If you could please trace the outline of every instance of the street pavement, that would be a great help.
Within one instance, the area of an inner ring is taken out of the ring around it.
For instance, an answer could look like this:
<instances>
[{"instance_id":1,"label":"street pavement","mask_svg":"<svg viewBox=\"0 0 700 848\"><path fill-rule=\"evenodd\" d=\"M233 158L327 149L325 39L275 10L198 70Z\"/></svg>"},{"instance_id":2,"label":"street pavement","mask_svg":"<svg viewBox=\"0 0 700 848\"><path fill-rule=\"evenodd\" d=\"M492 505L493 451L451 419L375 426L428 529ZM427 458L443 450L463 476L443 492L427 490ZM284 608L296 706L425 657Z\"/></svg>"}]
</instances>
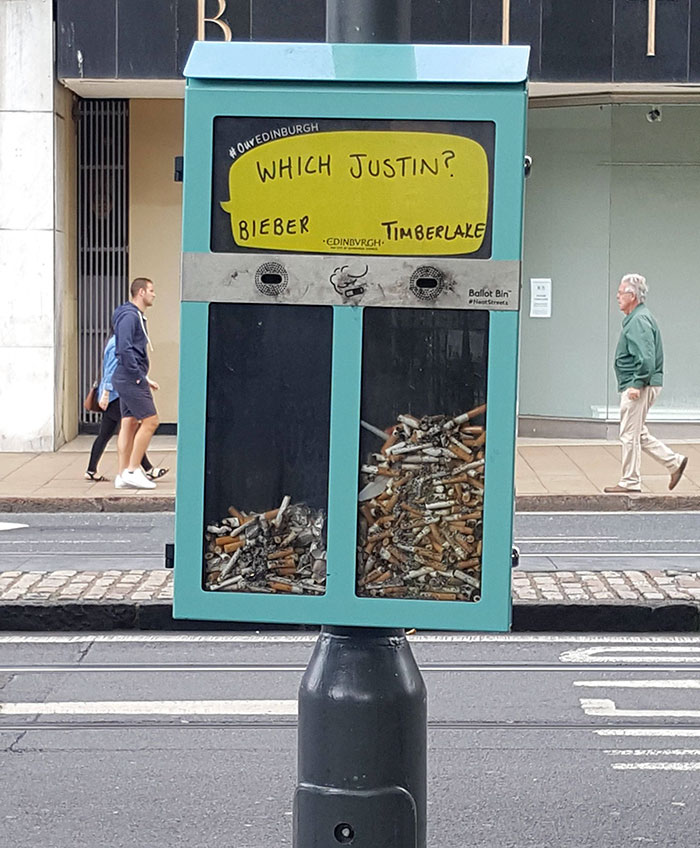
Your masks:
<instances>
[{"instance_id":1,"label":"street pavement","mask_svg":"<svg viewBox=\"0 0 700 848\"><path fill-rule=\"evenodd\" d=\"M116 848L192 846L255 848L291 845L292 802L296 768L296 698L299 682L313 647L314 634L161 634L30 634L0 633L0 755L4 777L0 845L15 848ZM429 691L428 845L432 848L540 848L545 845L572 848L697 845L700 715L697 692L700 687L700 636L507 635L493 636L424 633L409 639Z\"/></svg>"}]
</instances>

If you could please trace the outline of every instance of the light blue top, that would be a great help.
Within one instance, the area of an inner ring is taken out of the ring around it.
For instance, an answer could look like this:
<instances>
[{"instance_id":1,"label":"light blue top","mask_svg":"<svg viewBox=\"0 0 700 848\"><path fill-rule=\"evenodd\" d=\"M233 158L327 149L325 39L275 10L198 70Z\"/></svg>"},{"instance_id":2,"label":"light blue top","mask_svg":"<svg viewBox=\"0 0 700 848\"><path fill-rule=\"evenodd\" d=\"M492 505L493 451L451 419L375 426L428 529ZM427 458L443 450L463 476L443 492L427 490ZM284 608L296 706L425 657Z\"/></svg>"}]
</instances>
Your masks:
<instances>
[{"instance_id":1,"label":"light blue top","mask_svg":"<svg viewBox=\"0 0 700 848\"><path fill-rule=\"evenodd\" d=\"M115 353L116 343L115 336L113 335L108 339L103 356L102 375L98 390L98 400L106 389L109 393L109 403L119 397L118 393L114 389L112 383L112 379L117 365L116 352Z\"/></svg>"},{"instance_id":2,"label":"light blue top","mask_svg":"<svg viewBox=\"0 0 700 848\"><path fill-rule=\"evenodd\" d=\"M526 81L530 47L526 46L473 45L339 44L311 43L216 42L199 41L194 43L184 71L185 77L206 80L294 80L380 82L445 82L481 84L522 84Z\"/></svg>"}]
</instances>

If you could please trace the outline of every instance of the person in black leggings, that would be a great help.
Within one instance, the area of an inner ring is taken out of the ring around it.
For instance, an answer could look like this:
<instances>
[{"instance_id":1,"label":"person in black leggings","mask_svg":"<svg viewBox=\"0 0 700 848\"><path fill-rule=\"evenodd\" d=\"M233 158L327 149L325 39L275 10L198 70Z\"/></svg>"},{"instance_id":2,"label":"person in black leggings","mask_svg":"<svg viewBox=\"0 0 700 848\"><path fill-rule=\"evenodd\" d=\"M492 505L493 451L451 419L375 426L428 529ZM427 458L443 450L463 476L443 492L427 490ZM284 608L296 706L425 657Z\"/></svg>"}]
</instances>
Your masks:
<instances>
[{"instance_id":1,"label":"person in black leggings","mask_svg":"<svg viewBox=\"0 0 700 848\"><path fill-rule=\"evenodd\" d=\"M85 477L94 482L101 482L107 479L97 473L97 466L109 441L118 430L121 420L121 415L119 397L111 401L103 412L99 430L92 447ZM141 465L147 475L152 472L153 466L145 453Z\"/></svg>"},{"instance_id":2,"label":"person in black leggings","mask_svg":"<svg viewBox=\"0 0 700 848\"><path fill-rule=\"evenodd\" d=\"M99 403L103 410L99 431L92 447L88 467L85 473L85 479L94 482L101 482L107 479L97 473L97 466L111 437L118 431L121 420L121 414L119 396L113 388L111 381L116 365L116 361L114 353L115 340L113 334L106 344L103 360L102 377L98 391ZM167 473L167 468L153 466L145 453L141 463L143 470L150 479L158 479Z\"/></svg>"}]
</instances>

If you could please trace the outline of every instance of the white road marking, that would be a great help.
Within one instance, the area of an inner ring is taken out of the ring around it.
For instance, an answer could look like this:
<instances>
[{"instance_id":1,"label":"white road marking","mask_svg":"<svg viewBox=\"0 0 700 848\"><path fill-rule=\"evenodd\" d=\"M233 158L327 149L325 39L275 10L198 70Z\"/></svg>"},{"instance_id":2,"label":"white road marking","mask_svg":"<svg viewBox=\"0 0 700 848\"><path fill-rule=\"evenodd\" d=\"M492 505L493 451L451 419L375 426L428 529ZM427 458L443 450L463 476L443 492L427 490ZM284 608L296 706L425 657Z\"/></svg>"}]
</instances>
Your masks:
<instances>
[{"instance_id":1,"label":"white road marking","mask_svg":"<svg viewBox=\"0 0 700 848\"><path fill-rule=\"evenodd\" d=\"M602 558L629 559L642 558L695 558L700 557L700 552L690 552L683 553L662 551L635 553L619 551L599 552L600 551L586 552L577 552L561 551L559 552L547 550L539 553L521 553L520 558L556 557L571 558L584 558L592 560Z\"/></svg>"},{"instance_id":2,"label":"white road marking","mask_svg":"<svg viewBox=\"0 0 700 848\"><path fill-rule=\"evenodd\" d=\"M618 709L614 701L609 699L580 699L581 707L586 715L610 717L642 717L646 718L657 717L668 717L679 718L684 717L700 718L700 710L637 709L639 710Z\"/></svg>"},{"instance_id":3,"label":"white road marking","mask_svg":"<svg viewBox=\"0 0 700 848\"><path fill-rule=\"evenodd\" d=\"M606 688L675 689L700 689L700 679L661 679L657 680L640 680L592 681L574 681L573 685L577 687Z\"/></svg>"},{"instance_id":4,"label":"white road marking","mask_svg":"<svg viewBox=\"0 0 700 848\"><path fill-rule=\"evenodd\" d=\"M30 525L18 523L0 522L0 531L8 531L18 529L25 529Z\"/></svg>"},{"instance_id":5,"label":"white road marking","mask_svg":"<svg viewBox=\"0 0 700 848\"><path fill-rule=\"evenodd\" d=\"M234 643L271 644L314 644L317 638L317 633L298 634L273 632L261 633L165 633L157 634L138 632L123 634L0 634L0 644L31 644L48 645L52 644L121 643L227 644ZM700 645L700 636L597 636L573 634L540 635L536 634L517 634L422 633L408 636L411 643L472 643L568 644L573 643L597 645L612 644L616 647L603 650L619 650L627 645L646 650L646 646ZM574 658L574 654L592 649L576 649L560 654L560 662L617 662L618 658L591 658L587 656ZM641 657L633 661L644 662L669 662L678 660L657 660L651 657ZM687 648L671 648L684 651L695 650L700 654L700 648ZM669 647L659 647L658 650L670 651ZM695 661L699 657L682 661Z\"/></svg>"},{"instance_id":6,"label":"white road marking","mask_svg":"<svg viewBox=\"0 0 700 848\"><path fill-rule=\"evenodd\" d=\"M644 770L685 771L696 771L700 770L700 762L649 762L637 763L621 762L619 763L612 763L611 766L614 770Z\"/></svg>"},{"instance_id":7,"label":"white road marking","mask_svg":"<svg viewBox=\"0 0 700 848\"><path fill-rule=\"evenodd\" d=\"M684 663L697 662L700 658L700 648L689 644L683 645L665 644L648 644L637 646L638 654L628 653L629 648L623 645L612 647L599 646L582 648L578 648L562 653L559 658L562 663L608 663L613 664L632 663Z\"/></svg>"},{"instance_id":8,"label":"white road marking","mask_svg":"<svg viewBox=\"0 0 700 848\"><path fill-rule=\"evenodd\" d=\"M580 541L588 541L592 540L599 541L618 541L620 537L600 536L574 536L566 534L557 536L525 538L520 537L515 540L516 544L531 543L564 543ZM679 540L669 540L676 542Z\"/></svg>"},{"instance_id":9,"label":"white road marking","mask_svg":"<svg viewBox=\"0 0 700 848\"><path fill-rule=\"evenodd\" d=\"M606 728L592 731L597 735L602 736L637 737L700 737L700 729L692 728Z\"/></svg>"},{"instance_id":10,"label":"white road marking","mask_svg":"<svg viewBox=\"0 0 700 848\"><path fill-rule=\"evenodd\" d=\"M624 515L628 517L634 514L627 511L544 511L540 512L535 510L527 511L518 510L516 514L520 515L539 516L556 515L571 516L576 515L585 516L598 515L602 516L619 515ZM650 515L660 515L668 517L669 511L651 511L644 510L643 514L645 518ZM689 511L677 511L673 510L673 516L688 515L697 516L697 512Z\"/></svg>"},{"instance_id":11,"label":"white road marking","mask_svg":"<svg viewBox=\"0 0 700 848\"><path fill-rule=\"evenodd\" d=\"M700 749L606 749L603 753L614 756L700 756Z\"/></svg>"},{"instance_id":12,"label":"white road marking","mask_svg":"<svg viewBox=\"0 0 700 848\"><path fill-rule=\"evenodd\" d=\"M270 665L239 664L235 665L184 665L170 664L121 666L115 667L97 665L92 667L79 664L59 664L54 665L0 666L0 673L13 674L79 674L92 673L103 674L126 673L182 673L197 674L206 672L227 673L272 673L303 672L307 667L303 665L286 665L282 664ZM504 673L542 673L562 671L561 666L555 665L538 665L534 667L530 664L504 666L496 664L443 665L418 664L423 673L435 672ZM644 669L655 673L656 669Z\"/></svg>"},{"instance_id":13,"label":"white road marking","mask_svg":"<svg viewBox=\"0 0 700 848\"><path fill-rule=\"evenodd\" d=\"M0 716L9 715L196 715L297 715L297 701L293 700L164 700L162 701L100 701L90 702L80 701L52 702L0 703Z\"/></svg>"}]
</instances>

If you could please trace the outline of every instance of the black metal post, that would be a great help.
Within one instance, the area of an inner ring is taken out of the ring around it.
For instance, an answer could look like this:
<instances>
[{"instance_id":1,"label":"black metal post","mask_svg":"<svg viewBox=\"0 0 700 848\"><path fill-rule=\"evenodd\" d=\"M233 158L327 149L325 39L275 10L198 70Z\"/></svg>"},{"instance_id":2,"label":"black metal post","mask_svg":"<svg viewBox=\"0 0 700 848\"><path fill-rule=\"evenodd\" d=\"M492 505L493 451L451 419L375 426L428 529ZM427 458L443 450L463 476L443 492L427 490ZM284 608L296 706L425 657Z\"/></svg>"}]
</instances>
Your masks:
<instances>
[{"instance_id":1,"label":"black metal post","mask_svg":"<svg viewBox=\"0 0 700 848\"><path fill-rule=\"evenodd\" d=\"M326 41L333 43L405 43L410 41L411 0L326 0Z\"/></svg>"},{"instance_id":2,"label":"black metal post","mask_svg":"<svg viewBox=\"0 0 700 848\"><path fill-rule=\"evenodd\" d=\"M361 848L426 848L427 728L427 691L403 629L379 629L325 626L322 630L299 689L298 780L294 804L294 848L337 848L340 844ZM326 41L334 43L401 43L410 41L411 0L326 0Z\"/></svg>"},{"instance_id":3,"label":"black metal post","mask_svg":"<svg viewBox=\"0 0 700 848\"><path fill-rule=\"evenodd\" d=\"M427 702L425 685L403 630L342 627L323 627L299 690L298 779L294 808L294 848L337 848L340 844L360 848L426 848Z\"/></svg>"}]
</instances>

